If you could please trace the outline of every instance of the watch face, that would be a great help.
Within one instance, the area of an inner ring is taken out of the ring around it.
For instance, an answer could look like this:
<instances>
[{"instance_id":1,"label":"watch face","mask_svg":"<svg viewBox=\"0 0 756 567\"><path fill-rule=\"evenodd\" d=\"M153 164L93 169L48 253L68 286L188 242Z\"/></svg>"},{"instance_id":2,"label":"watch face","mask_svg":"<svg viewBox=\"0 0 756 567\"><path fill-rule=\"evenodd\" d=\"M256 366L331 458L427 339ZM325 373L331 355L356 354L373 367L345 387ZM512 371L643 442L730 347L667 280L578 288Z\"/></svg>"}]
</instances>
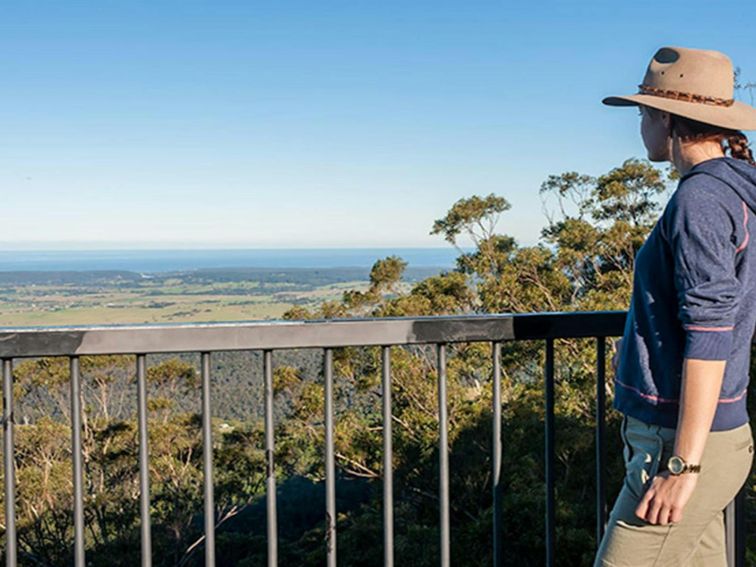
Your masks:
<instances>
[{"instance_id":1,"label":"watch face","mask_svg":"<svg viewBox=\"0 0 756 567\"><path fill-rule=\"evenodd\" d=\"M671 474L676 475L681 474L685 467L685 463L680 457L676 456L672 456L668 462L668 468Z\"/></svg>"}]
</instances>

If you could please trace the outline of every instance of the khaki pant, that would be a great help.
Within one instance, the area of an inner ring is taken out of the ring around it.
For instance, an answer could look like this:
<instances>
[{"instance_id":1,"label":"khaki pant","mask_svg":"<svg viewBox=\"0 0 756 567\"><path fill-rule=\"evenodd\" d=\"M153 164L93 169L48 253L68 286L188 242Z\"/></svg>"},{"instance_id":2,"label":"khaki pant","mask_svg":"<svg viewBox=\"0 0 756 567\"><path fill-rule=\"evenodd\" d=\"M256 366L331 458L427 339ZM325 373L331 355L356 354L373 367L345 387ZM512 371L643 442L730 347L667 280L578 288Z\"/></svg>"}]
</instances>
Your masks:
<instances>
[{"instance_id":1,"label":"khaki pant","mask_svg":"<svg viewBox=\"0 0 756 567\"><path fill-rule=\"evenodd\" d=\"M628 416L623 420L622 427L626 473L624 483L610 516L606 532L599 549L594 567L668 567L683 566L727 567L723 510L739 491L750 473L753 456L753 441L750 425L746 424L733 430L711 432L707 441L701 463L702 467L696 489L683 511L683 518L680 522L664 526L650 524L634 515L634 511L654 475L666 469L666 461L672 454L676 430L648 424Z\"/></svg>"}]
</instances>

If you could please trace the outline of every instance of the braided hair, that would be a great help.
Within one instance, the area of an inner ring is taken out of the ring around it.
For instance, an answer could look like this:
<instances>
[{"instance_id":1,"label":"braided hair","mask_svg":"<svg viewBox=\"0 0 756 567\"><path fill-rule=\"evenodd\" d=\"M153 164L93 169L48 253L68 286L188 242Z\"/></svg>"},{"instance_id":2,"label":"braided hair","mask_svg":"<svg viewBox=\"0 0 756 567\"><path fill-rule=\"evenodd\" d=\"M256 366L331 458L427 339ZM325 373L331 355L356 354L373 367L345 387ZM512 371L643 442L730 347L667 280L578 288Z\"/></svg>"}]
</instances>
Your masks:
<instances>
[{"instance_id":1,"label":"braided hair","mask_svg":"<svg viewBox=\"0 0 756 567\"><path fill-rule=\"evenodd\" d=\"M672 130L682 141L702 141L707 140L718 141L726 152L733 158L745 161L756 167L756 162L747 137L743 132L737 130L729 129L704 123L691 119L672 114Z\"/></svg>"},{"instance_id":2,"label":"braided hair","mask_svg":"<svg viewBox=\"0 0 756 567\"><path fill-rule=\"evenodd\" d=\"M727 138L727 143L730 154L732 157L746 161L752 165L756 165L752 151L747 137L741 132L737 132Z\"/></svg>"}]
</instances>

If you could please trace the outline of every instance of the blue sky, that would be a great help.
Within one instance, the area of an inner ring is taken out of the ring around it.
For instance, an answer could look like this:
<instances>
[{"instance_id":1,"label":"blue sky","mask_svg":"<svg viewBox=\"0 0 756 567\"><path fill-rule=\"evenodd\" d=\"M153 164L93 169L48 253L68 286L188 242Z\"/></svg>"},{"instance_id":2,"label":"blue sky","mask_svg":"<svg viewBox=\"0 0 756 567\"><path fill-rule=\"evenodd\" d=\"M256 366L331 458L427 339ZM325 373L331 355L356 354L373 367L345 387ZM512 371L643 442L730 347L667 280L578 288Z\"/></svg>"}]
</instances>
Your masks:
<instances>
[{"instance_id":1,"label":"blue sky","mask_svg":"<svg viewBox=\"0 0 756 567\"><path fill-rule=\"evenodd\" d=\"M445 246L441 237L428 235L431 226L459 197L496 192L513 204L498 226L528 245L536 241L545 220L537 190L547 175L572 169L596 175L642 152L635 110L603 108L601 97L635 91L651 55L661 44L720 49L731 56L745 78L756 81L755 2L726 5L700 1L461 2L304 2L67 0L5 2L0 20L0 190L2 194L0 247L338 247Z\"/></svg>"}]
</instances>

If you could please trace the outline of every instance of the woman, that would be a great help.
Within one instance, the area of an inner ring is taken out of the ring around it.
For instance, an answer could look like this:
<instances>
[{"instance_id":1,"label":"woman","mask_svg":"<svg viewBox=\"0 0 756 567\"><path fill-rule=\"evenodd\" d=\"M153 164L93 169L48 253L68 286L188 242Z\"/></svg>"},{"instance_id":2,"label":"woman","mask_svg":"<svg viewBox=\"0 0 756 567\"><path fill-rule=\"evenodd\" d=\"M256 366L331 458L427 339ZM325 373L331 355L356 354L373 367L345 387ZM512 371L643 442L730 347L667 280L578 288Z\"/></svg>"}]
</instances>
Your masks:
<instances>
[{"instance_id":1,"label":"woman","mask_svg":"<svg viewBox=\"0 0 756 567\"><path fill-rule=\"evenodd\" d=\"M746 407L751 343L756 325L756 241L749 246L750 232L756 232L756 164L742 130L756 130L756 108L733 100L734 75L731 61L720 52L664 47L654 54L638 94L604 99L606 105L639 107L642 118L641 133L650 160L672 162L682 179L636 258L632 297L615 369L615 407L624 415L622 425L626 471L624 483L611 514L596 560L595 566L726 566L723 511L745 482L752 465L753 443Z\"/></svg>"}]
</instances>

